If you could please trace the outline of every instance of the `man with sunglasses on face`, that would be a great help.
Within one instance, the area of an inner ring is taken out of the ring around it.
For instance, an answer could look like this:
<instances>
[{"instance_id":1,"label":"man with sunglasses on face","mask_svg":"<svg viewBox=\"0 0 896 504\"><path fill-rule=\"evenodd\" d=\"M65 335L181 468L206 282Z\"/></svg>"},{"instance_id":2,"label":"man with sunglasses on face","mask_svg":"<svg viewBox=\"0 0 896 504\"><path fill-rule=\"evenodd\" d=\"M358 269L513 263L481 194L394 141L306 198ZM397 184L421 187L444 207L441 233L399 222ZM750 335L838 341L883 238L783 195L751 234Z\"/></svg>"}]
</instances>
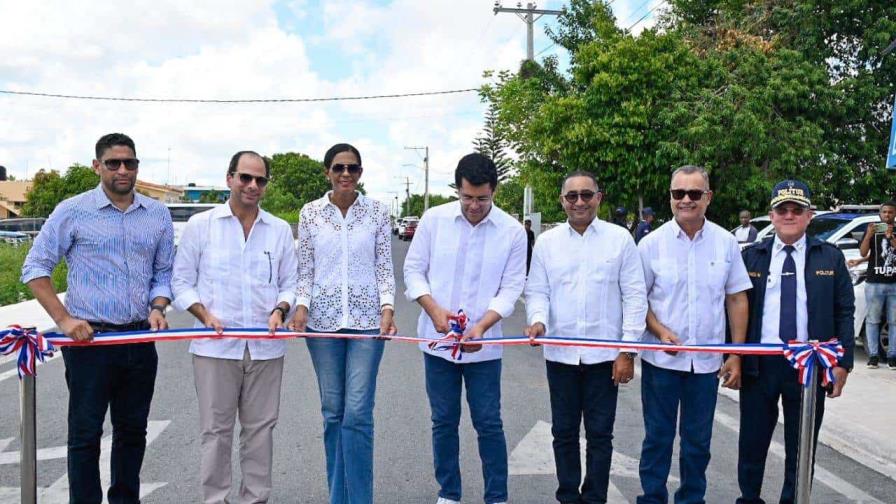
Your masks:
<instances>
[{"instance_id":1,"label":"man with sunglasses on face","mask_svg":"<svg viewBox=\"0 0 896 504\"><path fill-rule=\"evenodd\" d=\"M829 399L840 396L853 363L854 331L854 291L842 252L834 245L805 234L812 215L809 189L802 181L786 180L777 184L772 191L770 218L775 228L775 238L746 248L742 254L754 288L749 293L750 316L747 342L752 343L783 344L793 340L806 341L839 339L845 350L844 356L833 370L835 382L827 392ZM793 504L795 493L802 387L798 380L798 373L782 355L770 356L744 356L743 361L743 379L740 394L740 423L738 465L738 479L741 495L736 502L740 504L758 504L764 502L760 497L768 448L777 423L779 398L784 411L785 462L784 481L779 503ZM819 380L816 403L814 443L817 439L824 411L825 395Z\"/></svg>"},{"instance_id":2,"label":"man with sunglasses on face","mask_svg":"<svg viewBox=\"0 0 896 504\"><path fill-rule=\"evenodd\" d=\"M64 334L85 346L62 347L66 382L69 390L67 455L70 503L100 503L103 499L99 468L100 447L106 410L110 410L112 428L111 485L106 496L110 504L139 503L139 475L145 451L147 422L157 369L157 354L153 343L101 346L90 345L96 332L110 332L167 329L165 310L171 297L170 282L173 257L173 231L170 213L164 205L134 191L139 165L133 140L124 134L114 133L101 137L95 147L94 171L101 179L96 188L61 202L54 210L36 238L23 266L21 278ZM53 270L63 257L68 265L68 288L64 306L59 300L50 279Z\"/></svg>"},{"instance_id":3,"label":"man with sunglasses on face","mask_svg":"<svg viewBox=\"0 0 896 504\"><path fill-rule=\"evenodd\" d=\"M596 218L601 196L594 174L584 171L567 174L562 187L561 204L568 217L567 223L545 232L537 241L526 287L526 303L529 325L525 332L533 342L545 335L612 340L639 341L645 328L646 296L643 271L637 249L628 230ZM627 383L633 378L635 352L593 348L544 346L551 406L553 445L559 485L555 496L560 503L606 503L613 447L612 442L619 385ZM579 442L580 424L583 419L586 433L586 466L583 484Z\"/></svg>"},{"instance_id":4,"label":"man with sunglasses on face","mask_svg":"<svg viewBox=\"0 0 896 504\"><path fill-rule=\"evenodd\" d=\"M638 245L645 277L649 307L644 341L666 343L672 347L667 351L644 352L643 356L641 392L645 429L639 471L643 494L636 499L639 504L668 502L667 486L677 422L681 421L680 462L681 485L675 493L675 502L702 503L706 489L706 469L710 459L710 445L719 378L725 387L737 389L740 383L740 357L731 355L722 363L722 355L712 353L674 352L674 344L720 344L726 341L726 310L732 342L739 343L745 341L748 311L746 291L752 287L744 265L736 238L726 230L706 219L705 215L712 198L707 172L702 167L687 165L673 171L670 187L670 203L674 218L644 238Z\"/></svg>"},{"instance_id":5,"label":"man with sunglasses on face","mask_svg":"<svg viewBox=\"0 0 896 504\"><path fill-rule=\"evenodd\" d=\"M524 287L526 260L526 237L522 224L494 205L492 200L498 180L495 164L482 154L469 154L461 159L455 172L459 200L432 208L422 217L404 263L407 299L417 301L423 309L418 321L417 336L437 340L450 331L449 318L463 308L468 318L464 341L502 337L501 319L511 315ZM432 434L435 475L440 488L437 504L458 504L461 499L461 476L459 462L459 424L461 412L461 389L466 383L466 397L477 436L485 486L484 499L486 504L507 502L508 465L506 444L500 410L502 348L497 345L464 345L460 359L453 357L450 348L420 344L424 357L426 388L432 412Z\"/></svg>"},{"instance_id":6,"label":"man with sunglasses on face","mask_svg":"<svg viewBox=\"0 0 896 504\"><path fill-rule=\"evenodd\" d=\"M231 196L225 204L191 217L185 228L177 250L172 281L175 306L193 314L197 318L196 327L214 328L219 334L225 328L248 328L267 327L271 335L284 324L293 305L298 276L298 263L290 225L258 207L270 178L270 161L253 151L239 151L231 158L226 177ZM200 477L203 503L231 502L231 447L236 415L240 421L240 464L242 479L238 494L232 502L251 503L268 502L272 487L273 431L278 420L282 374L286 343L282 340L206 339L191 342L195 384L198 400L201 437Z\"/></svg>"}]
</instances>

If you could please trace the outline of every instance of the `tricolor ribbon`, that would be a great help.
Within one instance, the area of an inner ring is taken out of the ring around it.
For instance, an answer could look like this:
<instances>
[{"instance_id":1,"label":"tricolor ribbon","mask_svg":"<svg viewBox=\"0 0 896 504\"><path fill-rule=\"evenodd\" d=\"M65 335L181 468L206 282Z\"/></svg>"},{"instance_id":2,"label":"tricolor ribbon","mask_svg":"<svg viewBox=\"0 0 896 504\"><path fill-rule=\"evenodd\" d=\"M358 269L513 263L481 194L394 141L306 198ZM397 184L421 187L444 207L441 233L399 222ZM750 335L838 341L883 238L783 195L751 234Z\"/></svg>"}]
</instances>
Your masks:
<instances>
[{"instance_id":1,"label":"tricolor ribbon","mask_svg":"<svg viewBox=\"0 0 896 504\"><path fill-rule=\"evenodd\" d=\"M824 342L813 341L805 342L793 340L784 345L784 355L794 368L798 370L800 383L805 387L814 381L812 377L817 363L823 368L822 379L822 385L826 386L835 382L833 370L845 353L842 345L835 339Z\"/></svg>"},{"instance_id":2,"label":"tricolor ribbon","mask_svg":"<svg viewBox=\"0 0 896 504\"><path fill-rule=\"evenodd\" d=\"M429 343L428 348L435 351L450 350L452 359L460 361L462 359L461 342L466 327L467 317L462 309L457 311L457 315L448 317L449 321L449 332L442 338Z\"/></svg>"},{"instance_id":3,"label":"tricolor ribbon","mask_svg":"<svg viewBox=\"0 0 896 504\"><path fill-rule=\"evenodd\" d=\"M47 339L33 327L23 327L16 325L11 325L8 329L0 330L0 355L7 355L18 351L17 368L20 380L23 376L34 376L36 371L36 361L44 362L46 357L51 357L55 349Z\"/></svg>"}]
</instances>

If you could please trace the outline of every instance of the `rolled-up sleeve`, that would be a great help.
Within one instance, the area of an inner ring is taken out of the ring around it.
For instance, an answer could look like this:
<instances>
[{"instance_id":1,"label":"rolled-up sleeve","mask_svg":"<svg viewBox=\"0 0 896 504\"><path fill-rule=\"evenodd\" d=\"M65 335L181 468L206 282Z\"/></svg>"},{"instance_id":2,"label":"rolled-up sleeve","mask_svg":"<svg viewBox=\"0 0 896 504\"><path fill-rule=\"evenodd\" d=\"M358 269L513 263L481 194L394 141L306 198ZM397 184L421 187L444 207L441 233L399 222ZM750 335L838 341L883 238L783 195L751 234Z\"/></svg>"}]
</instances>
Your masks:
<instances>
[{"instance_id":1,"label":"rolled-up sleeve","mask_svg":"<svg viewBox=\"0 0 896 504\"><path fill-rule=\"evenodd\" d=\"M641 256L632 239L627 237L623 248L619 282L622 299L622 341L640 341L646 328L647 300L643 266Z\"/></svg>"},{"instance_id":2,"label":"rolled-up sleeve","mask_svg":"<svg viewBox=\"0 0 896 504\"><path fill-rule=\"evenodd\" d=\"M284 302L288 304L291 310L295 307L296 293L298 282L298 259L291 229L287 226L283 226L280 239L281 248L280 253L281 258L278 269L278 295L277 300L278 304Z\"/></svg>"},{"instance_id":3,"label":"rolled-up sleeve","mask_svg":"<svg viewBox=\"0 0 896 504\"><path fill-rule=\"evenodd\" d=\"M510 253L503 270L499 290L489 303L488 309L497 313L503 318L507 318L513 313L515 305L524 290L526 271L527 239L523 226L517 226L514 231Z\"/></svg>"},{"instance_id":4,"label":"rolled-up sleeve","mask_svg":"<svg viewBox=\"0 0 896 504\"><path fill-rule=\"evenodd\" d=\"M42 227L38 235L35 239L23 265L20 279L22 283L26 284L32 280L43 277L50 277L54 269L70 248L72 243L72 230L70 225L69 206L60 204L51 214Z\"/></svg>"},{"instance_id":5,"label":"rolled-up sleeve","mask_svg":"<svg viewBox=\"0 0 896 504\"><path fill-rule=\"evenodd\" d=\"M434 225L425 214L419 222L405 259L403 272L406 286L405 295L409 301L414 301L424 295L431 295L431 290L428 278L432 245L431 241L432 233L429 226Z\"/></svg>"},{"instance_id":6,"label":"rolled-up sleeve","mask_svg":"<svg viewBox=\"0 0 896 504\"><path fill-rule=\"evenodd\" d=\"M185 227L179 243L175 257L171 282L171 288L174 298L173 303L175 307L181 310L186 310L194 304L200 302L198 290L199 267L201 258L202 247L198 230L198 218L191 218Z\"/></svg>"},{"instance_id":7,"label":"rolled-up sleeve","mask_svg":"<svg viewBox=\"0 0 896 504\"><path fill-rule=\"evenodd\" d=\"M534 246L531 261L528 277L526 281L525 292L527 318L528 324L542 323L547 329L550 307L550 288L549 279L546 268L546 261L544 257L547 251L543 240L538 240Z\"/></svg>"},{"instance_id":8,"label":"rolled-up sleeve","mask_svg":"<svg viewBox=\"0 0 896 504\"><path fill-rule=\"evenodd\" d=\"M156 252L153 262L153 273L150 282L149 300L151 301L158 297L163 297L171 300L173 297L171 289L171 282L174 262L173 227L170 213L166 208L161 213L161 217L163 224L163 230L161 239L156 248Z\"/></svg>"}]
</instances>

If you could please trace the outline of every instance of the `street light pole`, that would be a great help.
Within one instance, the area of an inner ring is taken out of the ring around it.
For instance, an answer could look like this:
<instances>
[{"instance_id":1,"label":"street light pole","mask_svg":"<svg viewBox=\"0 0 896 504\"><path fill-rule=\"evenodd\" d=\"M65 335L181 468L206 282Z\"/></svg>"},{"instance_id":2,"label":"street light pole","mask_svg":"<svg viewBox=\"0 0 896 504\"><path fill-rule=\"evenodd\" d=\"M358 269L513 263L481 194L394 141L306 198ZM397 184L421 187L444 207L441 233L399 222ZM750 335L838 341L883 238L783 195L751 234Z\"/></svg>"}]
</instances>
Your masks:
<instances>
[{"instance_id":1,"label":"street light pole","mask_svg":"<svg viewBox=\"0 0 896 504\"><path fill-rule=\"evenodd\" d=\"M417 151L422 150L426 153L423 159L424 163L425 180L424 181L424 213L429 207L429 150L428 146L418 147L407 147L407 146L403 148L406 150L413 150Z\"/></svg>"}]
</instances>

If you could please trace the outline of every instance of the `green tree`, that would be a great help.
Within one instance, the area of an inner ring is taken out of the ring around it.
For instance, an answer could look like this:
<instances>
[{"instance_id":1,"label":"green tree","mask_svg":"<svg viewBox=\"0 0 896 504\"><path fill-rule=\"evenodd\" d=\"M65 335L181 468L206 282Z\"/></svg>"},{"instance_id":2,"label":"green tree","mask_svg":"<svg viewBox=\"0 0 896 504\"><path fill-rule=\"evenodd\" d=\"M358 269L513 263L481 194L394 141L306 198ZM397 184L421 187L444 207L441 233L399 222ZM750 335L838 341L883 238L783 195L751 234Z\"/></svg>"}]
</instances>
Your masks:
<instances>
[{"instance_id":1,"label":"green tree","mask_svg":"<svg viewBox=\"0 0 896 504\"><path fill-rule=\"evenodd\" d=\"M424 211L424 194L410 194L410 200L406 199L402 202L401 213L401 217L410 216L422 216ZM457 198L453 196L445 196L438 194L430 194L430 208L446 203L457 200Z\"/></svg>"},{"instance_id":2,"label":"green tree","mask_svg":"<svg viewBox=\"0 0 896 504\"><path fill-rule=\"evenodd\" d=\"M210 190L201 194L199 198L198 203L220 203L224 199L224 195L222 192L215 190Z\"/></svg>"},{"instance_id":3,"label":"green tree","mask_svg":"<svg viewBox=\"0 0 896 504\"><path fill-rule=\"evenodd\" d=\"M502 182L508 179L513 173L513 163L508 157L506 153L507 142L502 131L499 126L497 107L495 103L490 103L486 115L482 133L474 139L473 143L475 151L491 159L496 165L498 176L498 181Z\"/></svg>"},{"instance_id":4,"label":"green tree","mask_svg":"<svg viewBox=\"0 0 896 504\"><path fill-rule=\"evenodd\" d=\"M271 181L262 202L262 208L290 222L297 222L300 210L307 203L320 198L332 188L325 174L323 163L304 154L292 152L274 154L271 158ZM363 183L359 183L358 188L359 193L365 194Z\"/></svg>"},{"instance_id":5,"label":"green tree","mask_svg":"<svg viewBox=\"0 0 896 504\"><path fill-rule=\"evenodd\" d=\"M61 201L96 187L99 183L99 176L94 173L92 168L74 163L62 177L56 170L49 171L41 170L34 175L32 188L27 194L27 199L23 207L23 215L30 217L48 217L53 210Z\"/></svg>"}]
</instances>

